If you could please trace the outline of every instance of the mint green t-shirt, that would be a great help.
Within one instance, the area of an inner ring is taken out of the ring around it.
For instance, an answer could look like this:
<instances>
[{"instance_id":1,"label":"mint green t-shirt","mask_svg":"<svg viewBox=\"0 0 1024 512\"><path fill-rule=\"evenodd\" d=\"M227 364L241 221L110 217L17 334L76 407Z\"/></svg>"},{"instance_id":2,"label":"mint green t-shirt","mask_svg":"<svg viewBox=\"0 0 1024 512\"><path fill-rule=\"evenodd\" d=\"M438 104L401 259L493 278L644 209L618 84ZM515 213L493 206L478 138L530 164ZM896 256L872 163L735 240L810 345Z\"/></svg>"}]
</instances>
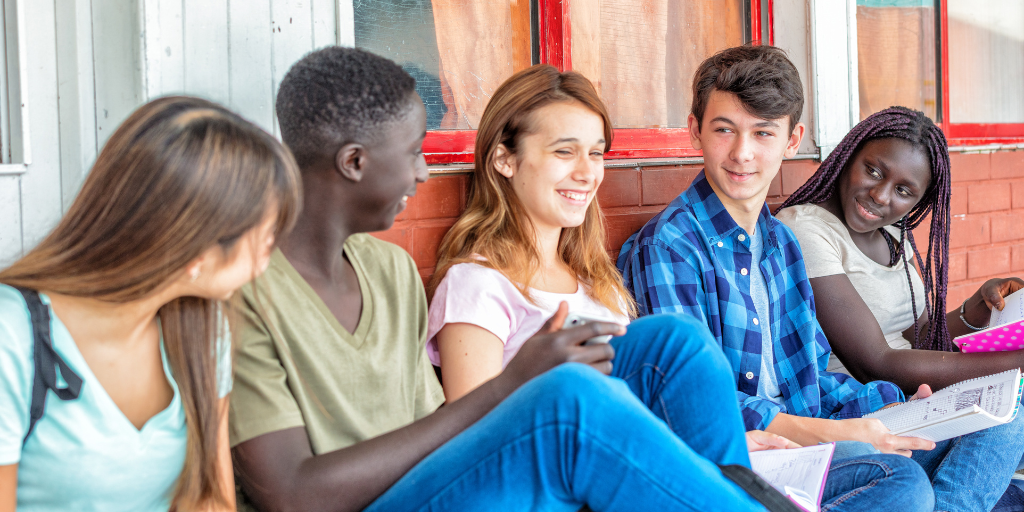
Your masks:
<instances>
[{"instance_id":1,"label":"mint green t-shirt","mask_svg":"<svg viewBox=\"0 0 1024 512\"><path fill-rule=\"evenodd\" d=\"M22 512L60 511L167 511L173 491L184 464L186 445L185 417L179 394L161 343L164 372L173 389L173 398L168 407L148 420L140 431L123 414L96 379L64 324L51 312L51 336L56 352L83 380L79 398L64 402L49 392L45 412L23 448L22 441L28 427L34 369L33 340L29 313L22 295L12 287L0 284L0 466L18 463L17 511ZM232 387L229 339L225 335L218 343L218 375L220 396L225 397ZM49 305L49 299L41 294L43 303Z\"/></svg>"}]
</instances>

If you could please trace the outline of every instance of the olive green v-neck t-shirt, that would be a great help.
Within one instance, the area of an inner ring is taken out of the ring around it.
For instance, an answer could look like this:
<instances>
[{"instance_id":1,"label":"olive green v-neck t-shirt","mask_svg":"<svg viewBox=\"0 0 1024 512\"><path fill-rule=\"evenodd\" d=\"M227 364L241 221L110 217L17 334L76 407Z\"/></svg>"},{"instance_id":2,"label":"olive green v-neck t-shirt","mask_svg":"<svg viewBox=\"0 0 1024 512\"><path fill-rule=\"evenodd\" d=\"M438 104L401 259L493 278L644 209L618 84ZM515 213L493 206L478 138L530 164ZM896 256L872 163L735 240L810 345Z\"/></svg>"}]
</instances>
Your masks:
<instances>
[{"instance_id":1,"label":"olive green v-neck t-shirt","mask_svg":"<svg viewBox=\"0 0 1024 512\"><path fill-rule=\"evenodd\" d=\"M234 389L231 396L230 435L232 446L264 434L295 427L306 427L314 455L334 451L398 428L433 412L443 401L443 393L424 349L427 329L427 304L421 279L412 259L402 248L362 233L348 238L343 249L356 272L363 300L362 312L355 332L348 332L279 250L275 250L266 273L242 289L243 302L238 323Z\"/></svg>"}]
</instances>

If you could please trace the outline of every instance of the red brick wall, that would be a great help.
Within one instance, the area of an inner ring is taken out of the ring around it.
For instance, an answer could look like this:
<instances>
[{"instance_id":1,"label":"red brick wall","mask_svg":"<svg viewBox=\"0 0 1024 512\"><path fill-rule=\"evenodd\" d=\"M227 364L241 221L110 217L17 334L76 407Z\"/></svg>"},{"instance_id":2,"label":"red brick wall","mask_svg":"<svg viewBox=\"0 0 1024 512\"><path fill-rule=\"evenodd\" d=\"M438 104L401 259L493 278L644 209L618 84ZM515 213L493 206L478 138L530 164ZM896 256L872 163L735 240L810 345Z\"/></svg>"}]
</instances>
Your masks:
<instances>
[{"instance_id":1,"label":"red brick wall","mask_svg":"<svg viewBox=\"0 0 1024 512\"><path fill-rule=\"evenodd\" d=\"M951 158L953 182L949 288L947 302L951 307L973 294L980 284L991 277L1024 273L1024 150L986 154L952 153ZM700 170L700 165L668 166L619 169L608 169L598 197L607 218L608 248L613 257L627 238L689 185ZM418 188L417 195L409 200L409 208L398 217L392 229L374 235L404 247L413 257L424 279L431 275L436 261L436 252L441 239L465 206L467 174L435 176ZM786 161L769 192L768 203L773 208L780 204L815 172L818 162L810 160ZM927 231L923 227L914 233L922 251L927 251Z\"/></svg>"}]
</instances>

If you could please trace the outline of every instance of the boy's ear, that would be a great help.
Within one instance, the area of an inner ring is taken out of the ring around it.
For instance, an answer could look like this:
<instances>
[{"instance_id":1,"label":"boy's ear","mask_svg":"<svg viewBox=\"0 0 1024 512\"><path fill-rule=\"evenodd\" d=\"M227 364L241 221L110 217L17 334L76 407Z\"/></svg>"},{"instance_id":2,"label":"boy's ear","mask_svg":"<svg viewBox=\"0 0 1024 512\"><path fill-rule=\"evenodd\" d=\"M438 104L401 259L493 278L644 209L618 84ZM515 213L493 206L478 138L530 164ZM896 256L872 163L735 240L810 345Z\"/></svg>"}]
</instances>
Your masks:
<instances>
[{"instance_id":1,"label":"boy's ear","mask_svg":"<svg viewBox=\"0 0 1024 512\"><path fill-rule=\"evenodd\" d=\"M784 158L791 158L795 156L804 136L805 126L802 122L798 122L794 128L789 138L787 146L784 154Z\"/></svg>"},{"instance_id":2,"label":"boy's ear","mask_svg":"<svg viewBox=\"0 0 1024 512\"><path fill-rule=\"evenodd\" d=\"M700 124L695 115L691 113L688 116L687 121L690 140L692 147L698 150L702 149L700 135Z\"/></svg>"},{"instance_id":3,"label":"boy's ear","mask_svg":"<svg viewBox=\"0 0 1024 512\"><path fill-rule=\"evenodd\" d=\"M502 144L498 144L494 151L493 165L496 172L507 178L512 178L515 172L515 158L507 148Z\"/></svg>"},{"instance_id":4,"label":"boy's ear","mask_svg":"<svg viewBox=\"0 0 1024 512\"><path fill-rule=\"evenodd\" d=\"M336 154L335 161L335 171L348 180L358 183L362 178L364 174L367 162L367 152L365 146L359 143L350 143L342 146Z\"/></svg>"}]
</instances>

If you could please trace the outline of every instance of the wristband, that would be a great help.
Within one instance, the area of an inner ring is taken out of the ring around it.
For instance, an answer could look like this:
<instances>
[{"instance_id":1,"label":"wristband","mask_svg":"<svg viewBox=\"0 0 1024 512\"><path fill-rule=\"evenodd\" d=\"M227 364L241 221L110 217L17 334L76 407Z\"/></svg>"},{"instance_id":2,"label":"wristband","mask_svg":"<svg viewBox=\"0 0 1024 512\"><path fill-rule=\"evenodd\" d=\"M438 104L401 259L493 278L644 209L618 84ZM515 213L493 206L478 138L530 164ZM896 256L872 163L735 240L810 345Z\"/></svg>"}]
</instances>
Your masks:
<instances>
[{"instance_id":1,"label":"wristband","mask_svg":"<svg viewBox=\"0 0 1024 512\"><path fill-rule=\"evenodd\" d=\"M974 331L980 331L985 329L989 326L982 327L978 327L974 326L967 321L965 317L965 307L966 303L969 298L961 304L959 315L961 320L965 326Z\"/></svg>"}]
</instances>

